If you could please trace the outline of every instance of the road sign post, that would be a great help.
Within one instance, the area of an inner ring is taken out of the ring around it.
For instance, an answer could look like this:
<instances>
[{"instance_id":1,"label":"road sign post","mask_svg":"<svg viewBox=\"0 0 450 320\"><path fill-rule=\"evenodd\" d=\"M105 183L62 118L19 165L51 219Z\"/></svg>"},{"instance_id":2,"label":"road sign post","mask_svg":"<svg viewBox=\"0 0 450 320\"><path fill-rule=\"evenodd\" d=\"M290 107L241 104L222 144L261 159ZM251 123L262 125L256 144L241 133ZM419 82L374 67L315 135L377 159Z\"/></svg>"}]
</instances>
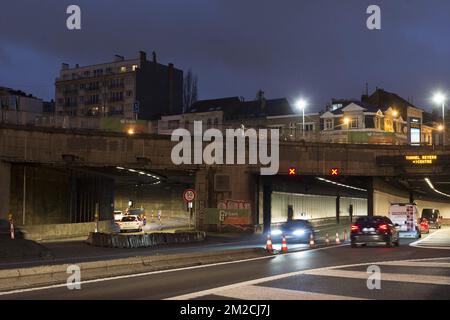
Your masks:
<instances>
[{"instance_id":1,"label":"road sign post","mask_svg":"<svg viewBox=\"0 0 450 320\"><path fill-rule=\"evenodd\" d=\"M183 197L184 201L188 204L189 214L189 229L190 227L191 229L193 217L195 219L193 216L192 211L193 207L193 203L196 197L196 193L195 190L191 189L186 189L183 193ZM196 226L196 225L194 222L194 226Z\"/></svg>"}]
</instances>

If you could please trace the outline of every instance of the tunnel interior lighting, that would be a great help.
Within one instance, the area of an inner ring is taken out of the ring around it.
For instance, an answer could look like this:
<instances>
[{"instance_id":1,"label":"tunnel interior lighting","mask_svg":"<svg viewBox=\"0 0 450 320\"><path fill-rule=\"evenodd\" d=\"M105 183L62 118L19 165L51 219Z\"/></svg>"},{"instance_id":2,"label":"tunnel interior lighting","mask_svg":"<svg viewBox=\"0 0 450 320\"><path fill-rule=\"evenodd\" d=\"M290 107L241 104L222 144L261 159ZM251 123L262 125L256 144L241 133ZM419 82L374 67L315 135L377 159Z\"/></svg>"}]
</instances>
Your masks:
<instances>
[{"instance_id":1,"label":"tunnel interior lighting","mask_svg":"<svg viewBox=\"0 0 450 320\"><path fill-rule=\"evenodd\" d=\"M344 184L334 181L329 180L324 178L318 177L316 178L319 180L328 183L338 186L347 188L360 191L367 192L367 190L365 189L352 186Z\"/></svg>"},{"instance_id":2,"label":"tunnel interior lighting","mask_svg":"<svg viewBox=\"0 0 450 320\"><path fill-rule=\"evenodd\" d=\"M439 194L450 198L450 195L440 191L435 188L433 184L430 180L429 178L425 178L425 180L431 189L435 192Z\"/></svg>"},{"instance_id":3,"label":"tunnel interior lighting","mask_svg":"<svg viewBox=\"0 0 450 320\"><path fill-rule=\"evenodd\" d=\"M120 170L124 170L126 168L120 167L116 167L116 169Z\"/></svg>"}]
</instances>

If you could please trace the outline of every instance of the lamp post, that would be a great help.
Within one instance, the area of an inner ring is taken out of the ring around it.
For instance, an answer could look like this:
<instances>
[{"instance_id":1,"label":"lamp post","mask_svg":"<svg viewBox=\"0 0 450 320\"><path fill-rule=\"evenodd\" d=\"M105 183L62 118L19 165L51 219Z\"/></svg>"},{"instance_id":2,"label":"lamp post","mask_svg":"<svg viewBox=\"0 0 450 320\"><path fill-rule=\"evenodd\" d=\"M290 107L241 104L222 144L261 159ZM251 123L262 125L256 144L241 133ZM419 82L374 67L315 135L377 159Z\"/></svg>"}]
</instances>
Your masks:
<instances>
[{"instance_id":1,"label":"lamp post","mask_svg":"<svg viewBox=\"0 0 450 320\"><path fill-rule=\"evenodd\" d=\"M442 118L443 122L442 123L443 146L445 149L446 143L445 139L446 137L446 132L445 113L445 104L447 97L442 93L438 92L434 95L433 100L434 102L442 107Z\"/></svg>"},{"instance_id":2,"label":"lamp post","mask_svg":"<svg viewBox=\"0 0 450 320\"><path fill-rule=\"evenodd\" d=\"M299 99L295 104L295 105L297 109L302 111L302 136L304 139L305 131L305 109L307 105L307 104L306 100L302 99Z\"/></svg>"}]
</instances>

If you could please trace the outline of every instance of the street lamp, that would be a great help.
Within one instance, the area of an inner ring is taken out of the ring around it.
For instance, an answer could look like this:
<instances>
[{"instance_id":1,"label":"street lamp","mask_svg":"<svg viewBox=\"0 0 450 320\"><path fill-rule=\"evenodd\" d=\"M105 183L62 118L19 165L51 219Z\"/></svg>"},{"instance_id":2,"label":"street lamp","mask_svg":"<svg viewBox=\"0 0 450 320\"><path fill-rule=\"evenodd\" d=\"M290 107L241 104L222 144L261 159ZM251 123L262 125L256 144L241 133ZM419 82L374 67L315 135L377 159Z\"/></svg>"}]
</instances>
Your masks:
<instances>
[{"instance_id":1,"label":"street lamp","mask_svg":"<svg viewBox=\"0 0 450 320\"><path fill-rule=\"evenodd\" d=\"M307 107L307 103L306 100L302 99L299 99L295 104L295 106L297 109L302 111L302 137L304 137L305 127L305 108Z\"/></svg>"},{"instance_id":2,"label":"street lamp","mask_svg":"<svg viewBox=\"0 0 450 320\"><path fill-rule=\"evenodd\" d=\"M438 92L434 94L433 100L436 104L441 105L442 109L442 116L443 122L442 126L443 138L443 147L445 148L446 141L445 140L446 136L445 138L445 103L447 99L447 98L443 93L439 92Z\"/></svg>"}]
</instances>

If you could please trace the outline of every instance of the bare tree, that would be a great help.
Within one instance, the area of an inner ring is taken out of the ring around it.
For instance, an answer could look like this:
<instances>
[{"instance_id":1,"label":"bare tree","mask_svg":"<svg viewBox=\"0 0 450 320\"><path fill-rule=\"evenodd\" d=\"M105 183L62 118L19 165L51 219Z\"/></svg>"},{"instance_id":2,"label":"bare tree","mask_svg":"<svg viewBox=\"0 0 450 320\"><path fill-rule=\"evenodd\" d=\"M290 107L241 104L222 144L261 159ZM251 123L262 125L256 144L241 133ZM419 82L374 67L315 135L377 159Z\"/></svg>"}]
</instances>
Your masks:
<instances>
[{"instance_id":1,"label":"bare tree","mask_svg":"<svg viewBox=\"0 0 450 320\"><path fill-rule=\"evenodd\" d=\"M191 70L189 70L186 75L184 79L183 90L183 112L187 112L192 105L192 104L196 102L198 97L198 87L197 76L193 74Z\"/></svg>"}]
</instances>

